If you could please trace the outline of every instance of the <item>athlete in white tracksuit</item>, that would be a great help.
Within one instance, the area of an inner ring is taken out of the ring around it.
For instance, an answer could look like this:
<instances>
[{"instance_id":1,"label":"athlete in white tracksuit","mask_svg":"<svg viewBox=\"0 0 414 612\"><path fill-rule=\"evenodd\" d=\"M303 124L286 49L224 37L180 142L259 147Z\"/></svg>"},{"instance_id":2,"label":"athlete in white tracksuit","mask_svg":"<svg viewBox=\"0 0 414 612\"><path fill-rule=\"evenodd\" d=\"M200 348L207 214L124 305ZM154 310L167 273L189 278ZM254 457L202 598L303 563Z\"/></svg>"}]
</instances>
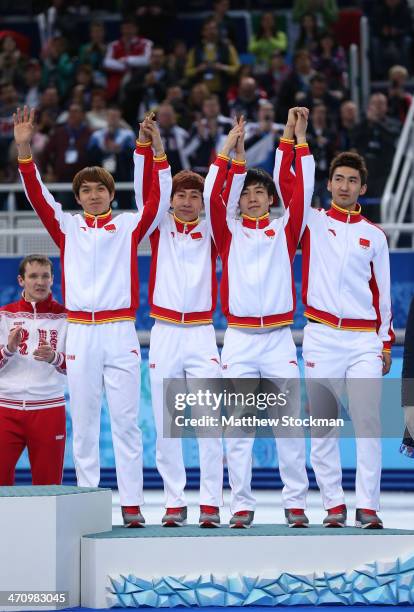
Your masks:
<instances>
[{"instance_id":1,"label":"athlete in white tracksuit","mask_svg":"<svg viewBox=\"0 0 414 612\"><path fill-rule=\"evenodd\" d=\"M381 376L389 370L391 345L393 341L390 289L389 255L386 237L381 229L363 217L356 199L366 191L366 176L362 158L354 154L343 153L335 160L331 169L329 187L334 198L329 211L311 209L302 240L303 263L302 268L302 296L308 323L304 331L303 354L307 379L325 379L324 384L330 386L334 395L340 392L341 381L346 382L350 414L355 428L357 453L356 496L356 509L368 509L376 522L375 512L379 507L381 464L381 449L379 413ZM328 515L326 522L330 527L329 512L346 518L340 459L337 435L326 437L313 437L311 461ZM293 140L286 140L279 145L282 153L275 168L275 180L282 201L287 207L294 185L294 174L291 169L293 154ZM321 410L312 400L316 384L311 389L311 411Z\"/></svg>"},{"instance_id":2,"label":"athlete in white tracksuit","mask_svg":"<svg viewBox=\"0 0 414 612\"><path fill-rule=\"evenodd\" d=\"M221 194L227 175L228 158L221 154L210 168L206 181L205 192L206 213L223 265L221 288L221 304L229 325L226 333L221 357L223 376L230 378L260 378L289 379L299 377L295 345L289 327L293 322L295 304L292 265L297 246L303 230L313 191L314 161L305 142L306 120L302 124L302 136L296 150L297 173L290 207L282 218L270 220L268 210L274 188L271 177L260 171L249 171L240 201L241 211L246 211L239 220L226 218L226 209ZM252 450L254 439L250 437L226 439L227 459L231 489L231 511L234 516L232 526L240 526L236 514L254 513L255 501L251 491ZM280 473L284 484L283 499L285 509L305 509L308 481L305 466L305 441L299 436L277 439Z\"/></svg>"},{"instance_id":3,"label":"athlete in white tracksuit","mask_svg":"<svg viewBox=\"0 0 414 612\"><path fill-rule=\"evenodd\" d=\"M188 387L191 379L221 378L220 362L212 320L212 316L216 306L217 292L216 263L217 251L207 222L198 217L202 204L203 178L192 171L183 171L174 177L171 197L173 213L165 213L158 226L150 235L152 254L149 290L150 316L156 320L151 332L149 358L152 402L157 433L156 450L156 463L164 484L166 513L162 524L179 526L185 520L187 503L184 492L186 475L183 459L181 438L171 436L164 397L166 379L186 378ZM202 525L217 523L219 508L222 504L223 464L223 447L220 431L207 438L205 430L198 438L200 465L200 504ZM152 165L152 151L148 145L139 141L134 155L136 196L138 208L142 208ZM229 175L226 197L236 204L244 181L244 165L234 164ZM215 514L216 520L207 520Z\"/></svg>"},{"instance_id":4,"label":"athlete in white tracksuit","mask_svg":"<svg viewBox=\"0 0 414 612\"><path fill-rule=\"evenodd\" d=\"M24 114L18 113L15 117L15 136L19 152L19 168L27 198L60 250L62 273L62 290L68 314L67 352L67 369L73 430L73 450L78 486L98 487L100 476L99 443L101 400L103 388L106 393L111 419L111 426L120 499L122 507L135 508L143 503L142 458L142 441L137 422L140 392L140 349L134 324L139 298L137 251L139 243L156 228L169 206L171 187L171 172L165 155L154 158L151 193L144 209L137 213L123 213L113 218L110 209L101 214L93 214L109 204L114 195L113 178L101 168L84 169L74 180L75 193L85 212L74 215L64 212L43 183L30 154L30 141L33 129L33 117L25 110Z\"/></svg>"}]
</instances>

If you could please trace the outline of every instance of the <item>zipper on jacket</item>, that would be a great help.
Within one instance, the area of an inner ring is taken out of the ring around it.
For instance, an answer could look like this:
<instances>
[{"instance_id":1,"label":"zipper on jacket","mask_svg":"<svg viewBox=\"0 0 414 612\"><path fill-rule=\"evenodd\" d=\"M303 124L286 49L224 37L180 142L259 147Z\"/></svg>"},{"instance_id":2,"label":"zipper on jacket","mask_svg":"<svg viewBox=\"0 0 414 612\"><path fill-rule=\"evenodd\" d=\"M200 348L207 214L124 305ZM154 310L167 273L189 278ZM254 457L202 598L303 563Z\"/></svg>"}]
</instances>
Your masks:
<instances>
[{"instance_id":1,"label":"zipper on jacket","mask_svg":"<svg viewBox=\"0 0 414 612\"><path fill-rule=\"evenodd\" d=\"M259 220L257 217L256 222L256 232L257 254L257 268L258 272L259 290L259 294L260 316L260 327L263 328L263 323L262 302L262 288L260 276L259 255L260 247L260 243L259 238L260 240L259 227Z\"/></svg>"},{"instance_id":2,"label":"zipper on jacket","mask_svg":"<svg viewBox=\"0 0 414 612\"><path fill-rule=\"evenodd\" d=\"M97 229L98 231L97 222L97 218L95 215L94 224L94 242L93 265L93 277L92 281L93 285L92 292L92 323L95 323L95 296L96 276L96 255L97 245L96 247L97 239Z\"/></svg>"},{"instance_id":3,"label":"zipper on jacket","mask_svg":"<svg viewBox=\"0 0 414 612\"><path fill-rule=\"evenodd\" d=\"M346 257L348 249L348 234L349 230L348 230L350 222L350 218L351 216L349 212L348 213L346 223L346 236L344 256L342 261L342 265L340 277L339 292L339 298L341 301L341 292L343 276L345 264ZM341 305L340 312L341 314L338 321L337 328L341 328L342 320L342 307Z\"/></svg>"}]
</instances>

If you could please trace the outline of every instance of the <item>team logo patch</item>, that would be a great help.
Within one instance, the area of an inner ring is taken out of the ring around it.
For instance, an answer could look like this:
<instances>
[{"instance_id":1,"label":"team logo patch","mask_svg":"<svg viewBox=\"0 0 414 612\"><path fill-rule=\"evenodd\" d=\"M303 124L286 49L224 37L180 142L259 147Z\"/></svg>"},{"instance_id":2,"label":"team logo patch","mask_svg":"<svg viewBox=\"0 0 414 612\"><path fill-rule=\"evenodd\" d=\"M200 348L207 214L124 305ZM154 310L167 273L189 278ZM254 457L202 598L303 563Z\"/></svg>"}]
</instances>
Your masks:
<instances>
[{"instance_id":1,"label":"team logo patch","mask_svg":"<svg viewBox=\"0 0 414 612\"><path fill-rule=\"evenodd\" d=\"M307 366L305 367L313 368L315 367L315 363L313 362L306 361L305 365Z\"/></svg>"},{"instance_id":2,"label":"team logo patch","mask_svg":"<svg viewBox=\"0 0 414 612\"><path fill-rule=\"evenodd\" d=\"M151 369L155 369L156 365L155 363L150 363L149 366Z\"/></svg>"},{"instance_id":3,"label":"team logo patch","mask_svg":"<svg viewBox=\"0 0 414 612\"><path fill-rule=\"evenodd\" d=\"M111 233L115 233L116 231L116 226L113 224L108 224L110 225L105 225L104 228L107 232Z\"/></svg>"},{"instance_id":4,"label":"team logo patch","mask_svg":"<svg viewBox=\"0 0 414 612\"><path fill-rule=\"evenodd\" d=\"M200 232L195 232L191 234L191 238L195 240L199 240L202 239L202 233Z\"/></svg>"},{"instance_id":5,"label":"team logo patch","mask_svg":"<svg viewBox=\"0 0 414 612\"><path fill-rule=\"evenodd\" d=\"M66 360L75 360L76 356L71 354L67 354L66 356Z\"/></svg>"},{"instance_id":6,"label":"team logo patch","mask_svg":"<svg viewBox=\"0 0 414 612\"><path fill-rule=\"evenodd\" d=\"M228 368L227 364L223 364L222 367L223 370L226 370Z\"/></svg>"},{"instance_id":7,"label":"team logo patch","mask_svg":"<svg viewBox=\"0 0 414 612\"><path fill-rule=\"evenodd\" d=\"M359 241L359 245L362 247L360 248L368 249L370 246L370 240L364 238L360 238Z\"/></svg>"},{"instance_id":8,"label":"team logo patch","mask_svg":"<svg viewBox=\"0 0 414 612\"><path fill-rule=\"evenodd\" d=\"M289 362L289 363L297 366L298 365L297 362L298 361L292 360L290 361Z\"/></svg>"},{"instance_id":9,"label":"team logo patch","mask_svg":"<svg viewBox=\"0 0 414 612\"><path fill-rule=\"evenodd\" d=\"M210 360L217 363L219 366L220 364L219 360L215 357L213 358L210 359Z\"/></svg>"},{"instance_id":10,"label":"team logo patch","mask_svg":"<svg viewBox=\"0 0 414 612\"><path fill-rule=\"evenodd\" d=\"M329 233L330 231L336 238L336 231L333 229L328 229Z\"/></svg>"},{"instance_id":11,"label":"team logo patch","mask_svg":"<svg viewBox=\"0 0 414 612\"><path fill-rule=\"evenodd\" d=\"M275 229L269 229L264 231L265 235L272 239L274 238L276 234L274 230Z\"/></svg>"},{"instance_id":12,"label":"team logo patch","mask_svg":"<svg viewBox=\"0 0 414 612\"><path fill-rule=\"evenodd\" d=\"M137 356L138 358L139 356L139 354L137 350L135 349L133 349L129 352L136 354Z\"/></svg>"}]
</instances>

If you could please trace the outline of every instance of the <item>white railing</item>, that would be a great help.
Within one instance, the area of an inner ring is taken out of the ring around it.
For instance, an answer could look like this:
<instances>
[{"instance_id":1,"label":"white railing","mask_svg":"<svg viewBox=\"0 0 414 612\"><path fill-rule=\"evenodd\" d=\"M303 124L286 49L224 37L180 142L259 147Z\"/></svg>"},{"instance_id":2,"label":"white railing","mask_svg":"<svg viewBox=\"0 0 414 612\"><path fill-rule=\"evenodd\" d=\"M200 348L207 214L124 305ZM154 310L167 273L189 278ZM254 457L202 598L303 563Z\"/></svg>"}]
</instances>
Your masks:
<instances>
[{"instance_id":1,"label":"white railing","mask_svg":"<svg viewBox=\"0 0 414 612\"><path fill-rule=\"evenodd\" d=\"M392 223L404 226L404 221L411 203L414 220L414 157L413 153L414 141L414 103L411 103L402 131L399 138L390 173L385 188L381 203L381 221L384 223ZM395 248L398 242L399 236L399 232L395 231L391 239L390 246ZM414 241L412 245L414 248Z\"/></svg>"}]
</instances>

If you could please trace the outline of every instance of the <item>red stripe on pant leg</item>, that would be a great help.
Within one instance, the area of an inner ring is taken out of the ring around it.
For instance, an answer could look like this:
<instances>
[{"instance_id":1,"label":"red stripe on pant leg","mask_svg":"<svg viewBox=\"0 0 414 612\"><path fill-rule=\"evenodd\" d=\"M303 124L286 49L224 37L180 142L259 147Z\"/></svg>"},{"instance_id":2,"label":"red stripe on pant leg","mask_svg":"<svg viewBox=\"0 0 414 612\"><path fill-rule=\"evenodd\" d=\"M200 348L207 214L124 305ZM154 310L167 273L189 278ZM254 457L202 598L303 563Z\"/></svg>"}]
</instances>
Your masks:
<instances>
[{"instance_id":1,"label":"red stripe on pant leg","mask_svg":"<svg viewBox=\"0 0 414 612\"><path fill-rule=\"evenodd\" d=\"M32 481L33 485L42 485L61 484L62 480L63 466L66 436L66 427L65 406L38 410L29 410L25 412L26 417L27 443L29 458L32 471ZM64 435L60 440L55 437Z\"/></svg>"},{"instance_id":2,"label":"red stripe on pant leg","mask_svg":"<svg viewBox=\"0 0 414 612\"><path fill-rule=\"evenodd\" d=\"M15 467L21 454L26 446L25 439L22 415L22 411L10 408L0 408L0 486L10 486L14 485L15 473Z\"/></svg>"}]
</instances>

